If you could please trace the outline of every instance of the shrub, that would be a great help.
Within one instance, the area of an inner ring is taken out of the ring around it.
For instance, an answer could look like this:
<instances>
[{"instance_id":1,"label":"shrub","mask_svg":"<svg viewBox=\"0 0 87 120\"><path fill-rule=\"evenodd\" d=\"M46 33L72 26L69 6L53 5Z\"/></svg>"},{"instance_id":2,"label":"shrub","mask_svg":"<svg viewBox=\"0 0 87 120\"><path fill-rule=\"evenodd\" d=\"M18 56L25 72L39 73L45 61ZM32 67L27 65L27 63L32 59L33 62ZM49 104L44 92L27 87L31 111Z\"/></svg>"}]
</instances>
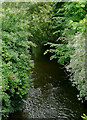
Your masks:
<instances>
[{"instance_id":1,"label":"shrub","mask_svg":"<svg viewBox=\"0 0 87 120\"><path fill-rule=\"evenodd\" d=\"M69 56L71 57L70 63L67 67L66 65L66 69L70 71L71 72L71 76L70 79L72 82L73 86L76 86L78 90L79 92L80 90L80 94L78 96L79 100L83 100L82 99L84 96L86 101L87 99L87 91L86 93L87 89L87 85L85 73L85 39L82 35L82 33L77 33L75 37L74 35L73 42L69 42L68 46L70 46L68 47L72 46L76 49L73 51L73 55ZM71 70L69 69L72 68Z\"/></svg>"},{"instance_id":2,"label":"shrub","mask_svg":"<svg viewBox=\"0 0 87 120\"><path fill-rule=\"evenodd\" d=\"M44 54L47 54L48 52L52 53L50 59L58 59L58 63L59 63L66 66L67 71L71 72L70 76L70 80L71 80L73 86L76 86L78 91L79 91L79 95L77 95L79 100L87 100L87 82L85 72L86 72L86 68L85 64L87 57L85 54L86 53L85 48L85 36L86 30L85 26L86 14L86 8L85 6L87 5L86 2L61 2L59 3L55 3L54 7L55 7L53 16L54 24L53 28L54 32L53 34L57 37L56 41L54 42L48 42L44 45L50 45L50 49L46 50ZM66 64L67 63L69 64Z\"/></svg>"},{"instance_id":3,"label":"shrub","mask_svg":"<svg viewBox=\"0 0 87 120\"><path fill-rule=\"evenodd\" d=\"M2 63L2 85L3 89L2 98L2 110L6 111L6 112L2 114L7 114L15 111L19 109L20 109L21 103L22 103L22 99L26 99L26 98L28 95L30 87L32 87L31 71L31 67L30 62L31 56L29 51L30 45L33 42L28 41L28 36L29 38L31 34L28 31L28 26L26 22L25 7L23 7L24 3L11 3L5 2L2 4L3 8L2 25ZM21 4L21 8L20 6Z\"/></svg>"}]
</instances>

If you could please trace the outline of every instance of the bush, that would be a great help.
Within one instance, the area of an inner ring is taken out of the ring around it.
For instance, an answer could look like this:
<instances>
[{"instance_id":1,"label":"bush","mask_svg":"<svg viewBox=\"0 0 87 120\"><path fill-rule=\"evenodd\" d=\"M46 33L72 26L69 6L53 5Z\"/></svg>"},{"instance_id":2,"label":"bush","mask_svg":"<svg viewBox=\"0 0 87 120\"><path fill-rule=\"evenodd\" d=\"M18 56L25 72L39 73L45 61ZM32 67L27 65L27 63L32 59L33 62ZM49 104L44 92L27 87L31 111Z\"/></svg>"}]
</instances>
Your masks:
<instances>
[{"instance_id":1,"label":"bush","mask_svg":"<svg viewBox=\"0 0 87 120\"><path fill-rule=\"evenodd\" d=\"M53 39L52 32L52 22L53 24L52 19L52 3L48 2L47 3L43 2L30 2L28 5L27 10L27 14L26 12L27 16L27 21L29 26L28 30L31 32L32 36L30 37L31 41L32 41L38 45L40 45L48 41L51 41L52 37Z\"/></svg>"},{"instance_id":2,"label":"bush","mask_svg":"<svg viewBox=\"0 0 87 120\"><path fill-rule=\"evenodd\" d=\"M86 69L86 58L87 60L86 51L86 41L85 37L86 31L85 27L86 13L84 17L84 18L77 22L74 22L73 19L70 23L72 27L72 30L77 30L77 31L73 36L73 33L71 37L70 35L68 41L68 45L67 45L69 49L72 46L76 49L72 51L73 55L70 55L71 58L70 63L66 68L71 72L71 76L70 79L72 82L73 86L76 86L78 91L79 91L79 95L77 95L78 99L83 101L87 100L87 84ZM80 5L84 5L82 2ZM86 6L83 6L83 10L85 7ZM72 68L72 70L70 70L68 69ZM71 38L73 39L70 39Z\"/></svg>"},{"instance_id":3,"label":"bush","mask_svg":"<svg viewBox=\"0 0 87 120\"><path fill-rule=\"evenodd\" d=\"M75 37L74 35L73 42L69 42L68 46L70 46L68 47L72 46L76 49L73 51L73 55L69 56L71 57L70 63L67 67L66 65L66 69L70 71L71 72L71 76L70 79L72 82L73 86L76 86L78 90L79 92L80 90L80 94L78 96L79 100L82 100L82 98L86 98L84 99L87 100L87 91L86 93L87 89L87 86L85 74L85 39L82 35L82 33L77 33ZM72 68L71 70L69 69Z\"/></svg>"},{"instance_id":4,"label":"bush","mask_svg":"<svg viewBox=\"0 0 87 120\"><path fill-rule=\"evenodd\" d=\"M46 50L44 54L46 54L49 52L50 52L52 56L50 57L51 61L53 59L57 59L59 63L65 66L67 70L67 71L71 72L70 76L70 80L71 80L73 86L76 86L78 91L79 91L78 99L84 101L82 100L87 100L87 82L85 72L86 68L85 64L87 57L85 54L86 53L85 48L85 35L86 31L85 26L85 22L87 18L86 17L86 2L59 2L54 4L54 12L53 17L54 25L53 27L54 33L52 34L58 38L54 41L56 42L48 42L44 45L49 45L50 47L50 49Z\"/></svg>"},{"instance_id":5,"label":"bush","mask_svg":"<svg viewBox=\"0 0 87 120\"><path fill-rule=\"evenodd\" d=\"M3 114L7 114L15 111L20 109L21 103L22 103L22 99L26 99L26 98L28 95L30 87L32 87L31 71L31 67L30 62L31 56L29 51L30 45L33 42L28 41L28 37L30 37L30 33L28 31L28 26L26 22L25 7L23 7L24 3L5 3L5 2L1 5L3 6L2 27L2 65L2 86L3 90L2 97L2 110L7 112L3 113ZM21 4L21 8L20 6Z\"/></svg>"}]
</instances>

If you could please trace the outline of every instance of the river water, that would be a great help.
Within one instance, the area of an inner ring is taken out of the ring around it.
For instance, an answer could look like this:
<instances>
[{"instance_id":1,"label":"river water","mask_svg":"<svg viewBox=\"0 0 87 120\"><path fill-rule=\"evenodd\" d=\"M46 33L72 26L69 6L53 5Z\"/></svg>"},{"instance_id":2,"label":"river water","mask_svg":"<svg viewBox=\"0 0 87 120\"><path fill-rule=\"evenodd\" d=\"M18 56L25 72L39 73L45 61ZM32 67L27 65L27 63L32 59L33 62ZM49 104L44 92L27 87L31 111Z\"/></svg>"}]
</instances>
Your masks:
<instances>
[{"instance_id":1,"label":"river water","mask_svg":"<svg viewBox=\"0 0 87 120\"><path fill-rule=\"evenodd\" d=\"M81 102L77 100L77 94L78 94L77 90L73 87L71 85L70 81L69 81L64 69L54 61L50 61L47 57L43 56L33 62L36 64L34 65L32 79L33 77L34 88L31 89L30 95L27 101L24 101L24 109L21 111L19 111L9 116L8 120L31 120L34 118L38 118L37 120L40 118L49 118L46 120L51 120L51 118L54 118L56 120L81 120L81 116L83 113L87 113L87 111L86 104L82 104Z\"/></svg>"}]
</instances>

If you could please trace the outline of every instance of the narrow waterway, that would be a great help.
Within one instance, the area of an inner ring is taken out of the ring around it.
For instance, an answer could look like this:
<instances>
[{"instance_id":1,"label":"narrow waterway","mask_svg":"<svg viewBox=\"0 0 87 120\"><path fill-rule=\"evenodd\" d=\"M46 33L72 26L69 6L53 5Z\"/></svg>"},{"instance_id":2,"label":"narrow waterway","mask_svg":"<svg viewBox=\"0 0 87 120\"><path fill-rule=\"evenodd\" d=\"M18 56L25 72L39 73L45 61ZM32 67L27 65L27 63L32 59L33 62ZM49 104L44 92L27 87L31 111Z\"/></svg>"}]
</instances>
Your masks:
<instances>
[{"instance_id":1,"label":"narrow waterway","mask_svg":"<svg viewBox=\"0 0 87 120\"><path fill-rule=\"evenodd\" d=\"M34 88L31 89L30 96L27 101L24 101L24 110L13 114L7 119L10 120L28 120L34 118L50 118L47 120L51 120L51 118L55 118L55 120L81 120L81 116L83 113L87 113L87 111L86 106L79 101L77 99L77 93L78 93L76 89L72 87L70 81L69 83L68 78L66 74L65 75L65 70L59 65L54 61L52 61L48 60L48 58L44 56L40 56L42 57L34 61L35 63L33 70L33 74L32 76L34 84Z\"/></svg>"}]
</instances>

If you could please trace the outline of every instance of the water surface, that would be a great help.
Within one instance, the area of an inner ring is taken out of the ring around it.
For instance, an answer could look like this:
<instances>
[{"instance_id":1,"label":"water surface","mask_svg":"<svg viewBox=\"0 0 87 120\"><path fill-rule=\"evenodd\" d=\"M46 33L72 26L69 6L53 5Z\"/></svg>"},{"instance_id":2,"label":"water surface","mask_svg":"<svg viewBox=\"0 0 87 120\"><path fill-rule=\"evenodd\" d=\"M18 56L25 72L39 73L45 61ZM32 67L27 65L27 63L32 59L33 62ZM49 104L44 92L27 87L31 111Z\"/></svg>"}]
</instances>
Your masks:
<instances>
[{"instance_id":1,"label":"water surface","mask_svg":"<svg viewBox=\"0 0 87 120\"><path fill-rule=\"evenodd\" d=\"M17 112L11 115L8 120L27 120L31 118L31 119L32 120L32 118L49 118L49 120L52 118L54 118L57 120L81 120L81 116L83 113L87 113L87 111L86 106L79 101L77 99L77 93L78 93L76 89L72 87L70 81L69 83L68 78L65 72L66 72L63 68L54 61L52 61L48 60L48 58L44 56L43 56L33 62L35 62L35 65L33 69L33 73L32 77L34 81L33 80L34 86L35 87L31 89L30 95L27 101L24 101L24 110L22 111Z\"/></svg>"}]
</instances>

